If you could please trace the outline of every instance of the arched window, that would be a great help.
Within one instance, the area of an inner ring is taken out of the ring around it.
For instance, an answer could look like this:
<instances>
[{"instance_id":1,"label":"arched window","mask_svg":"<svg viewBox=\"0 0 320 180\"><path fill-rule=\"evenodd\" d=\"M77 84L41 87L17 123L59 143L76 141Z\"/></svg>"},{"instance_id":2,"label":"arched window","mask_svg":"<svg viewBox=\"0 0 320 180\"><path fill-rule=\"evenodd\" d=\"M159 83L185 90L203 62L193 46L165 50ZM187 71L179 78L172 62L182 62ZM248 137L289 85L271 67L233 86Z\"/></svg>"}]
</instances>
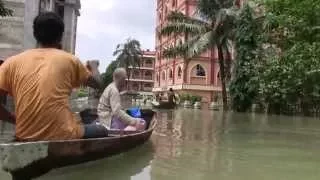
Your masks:
<instances>
[{"instance_id":1,"label":"arched window","mask_svg":"<svg viewBox=\"0 0 320 180\"><path fill-rule=\"evenodd\" d=\"M179 79L181 79L182 75L182 70L180 66L178 68L178 74L177 72L178 78Z\"/></svg>"},{"instance_id":2,"label":"arched window","mask_svg":"<svg viewBox=\"0 0 320 180\"><path fill-rule=\"evenodd\" d=\"M156 76L156 81L159 82L160 78L160 76L158 72Z\"/></svg>"},{"instance_id":3,"label":"arched window","mask_svg":"<svg viewBox=\"0 0 320 180\"><path fill-rule=\"evenodd\" d=\"M195 75L198 76L206 76L206 74L204 68L199 64L197 64L195 68L196 68L195 71Z\"/></svg>"},{"instance_id":4,"label":"arched window","mask_svg":"<svg viewBox=\"0 0 320 180\"><path fill-rule=\"evenodd\" d=\"M169 79L172 79L173 77L173 72L171 68L169 71Z\"/></svg>"},{"instance_id":5,"label":"arched window","mask_svg":"<svg viewBox=\"0 0 320 180\"><path fill-rule=\"evenodd\" d=\"M162 80L166 80L166 74L164 70L162 73Z\"/></svg>"}]
</instances>

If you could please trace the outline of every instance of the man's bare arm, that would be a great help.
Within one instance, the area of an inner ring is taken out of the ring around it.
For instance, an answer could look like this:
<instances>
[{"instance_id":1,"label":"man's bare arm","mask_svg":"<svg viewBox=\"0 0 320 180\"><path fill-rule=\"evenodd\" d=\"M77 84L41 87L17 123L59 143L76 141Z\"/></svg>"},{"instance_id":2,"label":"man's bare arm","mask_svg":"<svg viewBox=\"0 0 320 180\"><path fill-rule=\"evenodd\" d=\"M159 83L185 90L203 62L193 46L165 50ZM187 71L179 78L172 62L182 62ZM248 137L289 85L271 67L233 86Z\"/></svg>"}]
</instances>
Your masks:
<instances>
[{"instance_id":1,"label":"man's bare arm","mask_svg":"<svg viewBox=\"0 0 320 180\"><path fill-rule=\"evenodd\" d=\"M91 73L91 74L88 79L86 83L86 85L90 87L95 89L102 90L103 86L103 82L101 76L99 72L98 67L99 64L93 61L88 61L86 65L86 67Z\"/></svg>"},{"instance_id":2,"label":"man's bare arm","mask_svg":"<svg viewBox=\"0 0 320 180\"><path fill-rule=\"evenodd\" d=\"M103 86L102 77L101 79L100 74L96 74L98 75L93 75L89 76L89 77L85 85L95 89L102 90Z\"/></svg>"},{"instance_id":3,"label":"man's bare arm","mask_svg":"<svg viewBox=\"0 0 320 180\"><path fill-rule=\"evenodd\" d=\"M0 120L1 120L14 124L16 123L16 119L14 115L10 112L1 104L0 105ZM0 96L6 96L7 94L8 93L0 89Z\"/></svg>"}]
</instances>

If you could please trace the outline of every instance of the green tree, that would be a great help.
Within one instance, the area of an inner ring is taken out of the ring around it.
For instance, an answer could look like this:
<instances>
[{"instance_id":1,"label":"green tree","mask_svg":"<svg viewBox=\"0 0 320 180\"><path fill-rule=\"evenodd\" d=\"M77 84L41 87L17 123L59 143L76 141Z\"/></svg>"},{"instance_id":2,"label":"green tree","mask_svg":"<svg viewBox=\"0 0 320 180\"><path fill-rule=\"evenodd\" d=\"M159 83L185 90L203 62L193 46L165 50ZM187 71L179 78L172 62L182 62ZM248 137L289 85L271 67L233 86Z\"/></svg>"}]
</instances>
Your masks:
<instances>
[{"instance_id":1,"label":"green tree","mask_svg":"<svg viewBox=\"0 0 320 180\"><path fill-rule=\"evenodd\" d=\"M289 50L283 53L280 59L274 58L266 63L266 65L260 79L260 90L261 94L270 107L269 112L280 114L288 110L287 107L300 103L303 111L304 115L310 115L311 106L312 107L318 106L320 102L320 87L319 83L320 77L320 73L309 73L312 72L316 72L320 67L320 63L319 59L320 55L320 43L314 43L310 44L305 42L303 43L297 42L297 44Z\"/></svg>"},{"instance_id":2,"label":"green tree","mask_svg":"<svg viewBox=\"0 0 320 180\"><path fill-rule=\"evenodd\" d=\"M248 110L252 105L258 94L259 90L258 72L257 65L259 63L258 58L258 52L260 47L262 43L261 39L262 35L259 17L255 16L254 11L247 3L240 14L237 24L235 39L236 53L237 55L235 61L235 72L234 77L229 87L232 105L233 109L240 112L244 112Z\"/></svg>"},{"instance_id":3,"label":"green tree","mask_svg":"<svg viewBox=\"0 0 320 180\"><path fill-rule=\"evenodd\" d=\"M3 2L4 1L0 0L0 15L1 17L6 16L12 16L13 12L12 10L5 7Z\"/></svg>"},{"instance_id":4,"label":"green tree","mask_svg":"<svg viewBox=\"0 0 320 180\"><path fill-rule=\"evenodd\" d=\"M267 21L268 26L267 26L266 30L270 37L269 41L273 43L278 45L283 51L290 49L298 42L305 42L312 43L320 40L320 0L302 0L298 1L294 0L264 0L262 1L266 11Z\"/></svg>"},{"instance_id":5,"label":"green tree","mask_svg":"<svg viewBox=\"0 0 320 180\"><path fill-rule=\"evenodd\" d=\"M130 67L135 68L140 68L140 61L142 57L142 54L141 45L139 41L134 39L127 39L126 43L122 44L118 44L116 49L113 54L114 56L118 56L116 58L117 66L125 68L128 73L128 82L130 79L130 73L129 71Z\"/></svg>"},{"instance_id":6,"label":"green tree","mask_svg":"<svg viewBox=\"0 0 320 180\"><path fill-rule=\"evenodd\" d=\"M310 115L310 110L318 105L320 101L319 73L309 73L316 72L320 69L320 63L319 59L320 55L320 35L319 31L320 23L319 19L320 15L320 0L302 0L298 1L292 0L263 0L262 3L266 11L265 32L268 38L268 43L280 48L278 55L267 59L260 78L260 94L269 105L269 111L279 113L287 111L289 106L293 105L300 104L305 115Z\"/></svg>"},{"instance_id":7,"label":"green tree","mask_svg":"<svg viewBox=\"0 0 320 180\"><path fill-rule=\"evenodd\" d=\"M112 61L108 66L106 69L106 72L101 75L103 79L104 88L103 89L109 85L111 82L112 84L113 78L113 73L117 67L117 61Z\"/></svg>"},{"instance_id":8,"label":"green tree","mask_svg":"<svg viewBox=\"0 0 320 180\"><path fill-rule=\"evenodd\" d=\"M227 102L226 79L227 75L225 61L230 59L231 55L230 54L231 41L234 33L235 21L237 14L237 8L234 7L234 0L218 0L214 1L210 0L199 0L198 7L200 18L196 17L189 17L179 12L171 12L168 16L168 24L159 31L161 36L181 35L185 36L186 41L183 43L179 43L173 47L170 47L164 50L163 55L170 58L179 56L184 58L185 63L184 70L184 82L186 82L187 71L188 65L191 59L205 52L214 48L218 48L218 56L220 68L220 75L222 87L222 93L224 109L227 109Z\"/></svg>"}]
</instances>

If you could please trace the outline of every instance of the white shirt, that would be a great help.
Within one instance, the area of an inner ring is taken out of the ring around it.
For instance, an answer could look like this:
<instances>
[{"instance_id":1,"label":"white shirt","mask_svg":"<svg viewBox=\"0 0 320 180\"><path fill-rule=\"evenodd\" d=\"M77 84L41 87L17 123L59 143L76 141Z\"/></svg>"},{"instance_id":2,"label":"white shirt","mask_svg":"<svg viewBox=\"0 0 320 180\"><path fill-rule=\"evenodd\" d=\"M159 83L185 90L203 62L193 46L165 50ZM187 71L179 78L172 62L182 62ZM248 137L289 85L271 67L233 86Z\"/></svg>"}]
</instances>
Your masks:
<instances>
[{"instance_id":1,"label":"white shirt","mask_svg":"<svg viewBox=\"0 0 320 180\"><path fill-rule=\"evenodd\" d=\"M132 122L136 120L130 116L123 110L122 109L120 95L119 91L116 86L115 83L111 83L104 91L101 97L100 98L98 106L98 114L100 123L106 127L110 129L111 123L113 117L117 118L121 120L126 124L132 124Z\"/></svg>"}]
</instances>

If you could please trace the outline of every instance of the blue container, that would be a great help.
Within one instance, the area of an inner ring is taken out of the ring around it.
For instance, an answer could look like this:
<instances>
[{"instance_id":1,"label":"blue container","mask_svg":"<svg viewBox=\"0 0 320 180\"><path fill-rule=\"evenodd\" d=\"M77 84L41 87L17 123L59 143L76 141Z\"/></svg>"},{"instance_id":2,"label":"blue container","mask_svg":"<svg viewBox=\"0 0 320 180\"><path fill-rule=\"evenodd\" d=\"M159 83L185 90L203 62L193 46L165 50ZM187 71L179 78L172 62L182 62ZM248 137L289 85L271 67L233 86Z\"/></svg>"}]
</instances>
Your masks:
<instances>
[{"instance_id":1,"label":"blue container","mask_svg":"<svg viewBox=\"0 0 320 180\"><path fill-rule=\"evenodd\" d=\"M140 108L135 108L137 107L128 109L128 114L133 117L136 118L141 118L141 113Z\"/></svg>"}]
</instances>

